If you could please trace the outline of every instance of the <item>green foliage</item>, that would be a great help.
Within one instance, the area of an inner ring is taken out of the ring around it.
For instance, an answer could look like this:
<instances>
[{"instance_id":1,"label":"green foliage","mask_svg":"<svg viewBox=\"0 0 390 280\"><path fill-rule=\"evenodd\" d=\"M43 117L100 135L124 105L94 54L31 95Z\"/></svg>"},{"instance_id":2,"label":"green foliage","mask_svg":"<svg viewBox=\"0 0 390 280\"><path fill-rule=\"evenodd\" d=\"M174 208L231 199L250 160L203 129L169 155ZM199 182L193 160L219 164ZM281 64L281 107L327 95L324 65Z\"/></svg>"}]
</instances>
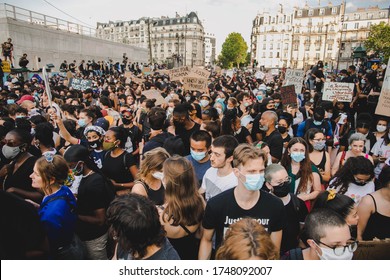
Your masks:
<instances>
[{"instance_id":1,"label":"green foliage","mask_svg":"<svg viewBox=\"0 0 390 280\"><path fill-rule=\"evenodd\" d=\"M248 46L240 33L233 32L229 34L222 46L222 50L220 56L219 54L218 60L224 69L231 68L235 64L238 68L240 63L244 63L246 62Z\"/></svg>"},{"instance_id":2,"label":"green foliage","mask_svg":"<svg viewBox=\"0 0 390 280\"><path fill-rule=\"evenodd\" d=\"M386 60L389 58L390 54L390 25L386 24L382 22L382 23L376 25L372 25L370 29L370 34L364 44L367 50L368 51L372 51L376 53L376 54L383 53L384 59Z\"/></svg>"}]
</instances>

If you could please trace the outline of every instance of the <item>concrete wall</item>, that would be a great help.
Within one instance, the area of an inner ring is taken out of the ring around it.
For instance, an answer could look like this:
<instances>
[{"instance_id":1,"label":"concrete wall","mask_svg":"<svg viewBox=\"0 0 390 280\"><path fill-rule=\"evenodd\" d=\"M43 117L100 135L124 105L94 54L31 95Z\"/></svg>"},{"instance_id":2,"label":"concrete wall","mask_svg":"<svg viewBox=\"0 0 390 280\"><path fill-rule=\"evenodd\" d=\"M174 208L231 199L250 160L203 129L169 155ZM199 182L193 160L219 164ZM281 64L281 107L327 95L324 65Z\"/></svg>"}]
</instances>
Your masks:
<instances>
[{"instance_id":1,"label":"concrete wall","mask_svg":"<svg viewBox=\"0 0 390 280\"><path fill-rule=\"evenodd\" d=\"M42 58L39 67L48 64L54 64L55 68L52 71L58 71L60 65L65 59L69 63L75 59L78 64L83 58L86 62L95 58L95 61L111 59L115 62L121 62L123 53L126 53L130 62L148 62L148 50L146 49L113 42L59 30L26 22L14 20L10 18L0 18L0 43L6 41L8 37L12 38L12 42L14 46L15 67L19 67L18 62L23 53L27 53L30 62L28 68L35 70L34 56Z\"/></svg>"}]
</instances>

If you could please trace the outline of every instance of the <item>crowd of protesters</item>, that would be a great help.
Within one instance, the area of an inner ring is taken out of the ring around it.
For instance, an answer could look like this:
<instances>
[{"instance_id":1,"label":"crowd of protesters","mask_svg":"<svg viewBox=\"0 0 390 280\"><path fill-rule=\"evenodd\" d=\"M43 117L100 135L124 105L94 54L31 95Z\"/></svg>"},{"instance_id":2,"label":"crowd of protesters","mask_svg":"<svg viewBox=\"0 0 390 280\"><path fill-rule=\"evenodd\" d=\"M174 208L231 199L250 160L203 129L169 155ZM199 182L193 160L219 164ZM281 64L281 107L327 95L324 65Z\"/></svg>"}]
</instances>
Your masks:
<instances>
[{"instance_id":1,"label":"crowd of protesters","mask_svg":"<svg viewBox=\"0 0 390 280\"><path fill-rule=\"evenodd\" d=\"M0 165L2 222L1 259L303 259L351 259L359 241L390 238L390 145L389 118L375 114L386 68L369 69L352 65L336 74L325 73L321 60L306 73L302 91L297 93L297 106L285 106L280 90L284 85L284 71L268 80L255 78L255 71L236 71L231 77L211 70L206 92L187 91L179 81L171 81L164 66L150 65L151 73L142 73L142 64L132 63L124 55L122 63L87 62L61 63L61 73L50 77L50 97L41 76L35 75L27 82L10 74L0 94L0 136L1 140ZM328 80L355 84L352 102L322 101L323 84ZM72 89L67 71L75 77L91 81L91 86L83 90ZM163 102L148 98L142 93L152 89L162 94Z\"/></svg>"}]
</instances>

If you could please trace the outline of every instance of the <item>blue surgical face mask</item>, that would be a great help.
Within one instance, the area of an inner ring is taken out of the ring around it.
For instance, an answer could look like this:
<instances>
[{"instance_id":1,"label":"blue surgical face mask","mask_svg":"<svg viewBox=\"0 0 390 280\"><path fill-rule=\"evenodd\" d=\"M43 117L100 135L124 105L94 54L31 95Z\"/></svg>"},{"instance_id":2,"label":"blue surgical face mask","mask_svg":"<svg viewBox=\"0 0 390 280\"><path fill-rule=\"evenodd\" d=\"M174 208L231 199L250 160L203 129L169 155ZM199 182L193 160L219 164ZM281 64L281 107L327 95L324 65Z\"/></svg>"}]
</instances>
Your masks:
<instances>
[{"instance_id":1,"label":"blue surgical face mask","mask_svg":"<svg viewBox=\"0 0 390 280\"><path fill-rule=\"evenodd\" d=\"M313 143L313 148L318 151L322 151L325 147L326 143L325 139L324 141L320 141L316 142Z\"/></svg>"},{"instance_id":2,"label":"blue surgical face mask","mask_svg":"<svg viewBox=\"0 0 390 280\"><path fill-rule=\"evenodd\" d=\"M11 104L15 104L15 100L13 99L7 99L7 103L8 105Z\"/></svg>"},{"instance_id":3,"label":"blue surgical face mask","mask_svg":"<svg viewBox=\"0 0 390 280\"><path fill-rule=\"evenodd\" d=\"M291 158L296 162L300 162L305 159L305 153L301 152L292 152L291 154Z\"/></svg>"},{"instance_id":4,"label":"blue surgical face mask","mask_svg":"<svg viewBox=\"0 0 390 280\"><path fill-rule=\"evenodd\" d=\"M315 120L313 121L314 125L319 126L322 124L322 121L317 121Z\"/></svg>"},{"instance_id":5,"label":"blue surgical face mask","mask_svg":"<svg viewBox=\"0 0 390 280\"><path fill-rule=\"evenodd\" d=\"M199 161L203 160L206 156L206 152L196 152L191 149L191 156L192 156L194 160Z\"/></svg>"},{"instance_id":6,"label":"blue surgical face mask","mask_svg":"<svg viewBox=\"0 0 390 280\"><path fill-rule=\"evenodd\" d=\"M216 101L219 102L224 103L225 99L226 98L217 98Z\"/></svg>"},{"instance_id":7,"label":"blue surgical face mask","mask_svg":"<svg viewBox=\"0 0 390 280\"><path fill-rule=\"evenodd\" d=\"M265 181L264 174L246 174L248 175L244 175L246 179L246 182L243 182L244 185L247 190L252 191L256 191L261 189Z\"/></svg>"},{"instance_id":8,"label":"blue surgical face mask","mask_svg":"<svg viewBox=\"0 0 390 280\"><path fill-rule=\"evenodd\" d=\"M257 95L256 97L258 101L261 101L263 99L263 95Z\"/></svg>"},{"instance_id":9,"label":"blue surgical face mask","mask_svg":"<svg viewBox=\"0 0 390 280\"><path fill-rule=\"evenodd\" d=\"M85 127L86 125L86 123L84 119L79 119L78 121L78 125L81 127Z\"/></svg>"}]
</instances>

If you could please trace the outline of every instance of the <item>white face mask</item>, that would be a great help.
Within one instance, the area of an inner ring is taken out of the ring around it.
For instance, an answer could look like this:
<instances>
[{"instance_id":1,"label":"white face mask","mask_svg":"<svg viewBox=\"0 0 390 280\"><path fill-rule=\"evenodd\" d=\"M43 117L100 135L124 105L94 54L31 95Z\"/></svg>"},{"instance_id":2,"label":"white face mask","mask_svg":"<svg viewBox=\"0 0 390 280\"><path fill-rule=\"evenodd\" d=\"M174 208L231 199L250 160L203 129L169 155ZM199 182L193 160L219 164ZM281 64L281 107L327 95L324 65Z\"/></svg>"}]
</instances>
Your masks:
<instances>
[{"instance_id":1,"label":"white face mask","mask_svg":"<svg viewBox=\"0 0 390 280\"><path fill-rule=\"evenodd\" d=\"M200 101L202 107L207 107L209 105L209 101L207 100L203 100L205 99L201 100Z\"/></svg>"},{"instance_id":2,"label":"white face mask","mask_svg":"<svg viewBox=\"0 0 390 280\"><path fill-rule=\"evenodd\" d=\"M329 248L321 247L316 244L316 245L321 248L322 254L321 256L316 250L317 254L321 260L351 260L353 257L353 252L349 251L349 249L347 248L345 248L344 252L339 256L335 254L333 249Z\"/></svg>"},{"instance_id":3,"label":"white face mask","mask_svg":"<svg viewBox=\"0 0 390 280\"><path fill-rule=\"evenodd\" d=\"M387 128L386 126L382 125L377 125L376 128L378 132L385 132Z\"/></svg>"}]
</instances>

